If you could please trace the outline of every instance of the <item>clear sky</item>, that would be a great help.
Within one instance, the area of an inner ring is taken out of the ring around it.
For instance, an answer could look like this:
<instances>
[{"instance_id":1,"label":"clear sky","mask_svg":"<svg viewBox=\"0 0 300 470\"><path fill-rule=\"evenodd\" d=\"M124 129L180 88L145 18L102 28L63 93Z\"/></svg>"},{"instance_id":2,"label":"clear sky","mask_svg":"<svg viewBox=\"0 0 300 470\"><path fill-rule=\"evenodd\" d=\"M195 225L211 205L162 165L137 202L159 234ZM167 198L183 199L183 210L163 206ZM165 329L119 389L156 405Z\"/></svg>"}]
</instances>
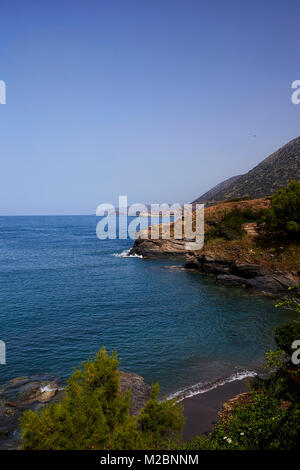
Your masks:
<instances>
[{"instance_id":1,"label":"clear sky","mask_svg":"<svg viewBox=\"0 0 300 470\"><path fill-rule=\"evenodd\" d=\"M0 105L0 214L93 214L98 204L105 202L116 203L119 194L127 194L130 202L189 202L224 179L247 171L279 147L300 134L300 107L291 103L291 83L300 78L299 36L300 0L203 1L199 0L26 0L0 0L0 79L7 83L7 105Z\"/></svg>"}]
</instances>

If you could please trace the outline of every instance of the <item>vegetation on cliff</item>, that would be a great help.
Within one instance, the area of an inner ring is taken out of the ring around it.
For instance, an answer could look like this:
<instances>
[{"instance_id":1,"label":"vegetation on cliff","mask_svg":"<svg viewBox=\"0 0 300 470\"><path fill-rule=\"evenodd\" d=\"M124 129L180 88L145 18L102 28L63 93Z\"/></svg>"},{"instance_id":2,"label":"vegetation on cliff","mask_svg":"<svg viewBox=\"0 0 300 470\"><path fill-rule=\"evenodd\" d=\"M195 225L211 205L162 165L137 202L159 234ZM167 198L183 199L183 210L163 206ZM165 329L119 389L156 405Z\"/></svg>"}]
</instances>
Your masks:
<instances>
[{"instance_id":1,"label":"vegetation on cliff","mask_svg":"<svg viewBox=\"0 0 300 470\"><path fill-rule=\"evenodd\" d=\"M275 192L273 196L263 204L261 200L251 200L250 202L242 204L243 200L230 202L237 202L228 207L220 206L223 209L221 214L214 220L207 218L208 232L208 239L219 238L217 237L228 239L241 238L245 231L245 224L251 223L255 223L259 225L260 231L266 237L271 238L278 234L291 237L291 235L300 233L300 184L293 179L286 187Z\"/></svg>"},{"instance_id":2,"label":"vegetation on cliff","mask_svg":"<svg viewBox=\"0 0 300 470\"><path fill-rule=\"evenodd\" d=\"M180 240L174 239L174 222L170 226L170 234L166 240L162 235L162 223L160 227L160 239L151 239L151 226L148 230L148 239L137 239L131 251L146 258L154 258L184 256L188 257L191 253L197 256L206 255L215 259L242 264L258 264L269 273L278 273L290 275L294 283L298 283L300 279L300 239L299 235L300 193L300 184L292 180L287 187L278 191L271 197L255 199L247 198L240 198L229 201L224 201L209 207L205 207L204 222L205 239L203 250L188 252L185 245L185 239ZM196 212L193 212L193 230L196 231Z\"/></svg>"},{"instance_id":3,"label":"vegetation on cliff","mask_svg":"<svg viewBox=\"0 0 300 470\"><path fill-rule=\"evenodd\" d=\"M264 212L263 210L255 210L251 207L239 208L241 207L236 207L229 211L225 211L220 221L215 224L211 228L208 233L208 239L220 238L224 238L228 240L239 239L242 237L245 232L243 226L244 224L253 223L260 219Z\"/></svg>"},{"instance_id":4,"label":"vegetation on cliff","mask_svg":"<svg viewBox=\"0 0 300 470\"><path fill-rule=\"evenodd\" d=\"M286 235L290 236L300 234L300 183L298 183L294 180L292 180L287 187L280 190L272 196L270 207L265 212L263 219L268 230L271 231L282 232Z\"/></svg>"},{"instance_id":5,"label":"vegetation on cliff","mask_svg":"<svg viewBox=\"0 0 300 470\"><path fill-rule=\"evenodd\" d=\"M292 180L287 187L275 192L273 196L269 198L223 202L205 209L205 243L202 253L231 261L238 259L240 263L249 263L260 264L270 271L293 272L297 278L300 264L300 242L299 238L300 228L300 184Z\"/></svg>"}]
</instances>

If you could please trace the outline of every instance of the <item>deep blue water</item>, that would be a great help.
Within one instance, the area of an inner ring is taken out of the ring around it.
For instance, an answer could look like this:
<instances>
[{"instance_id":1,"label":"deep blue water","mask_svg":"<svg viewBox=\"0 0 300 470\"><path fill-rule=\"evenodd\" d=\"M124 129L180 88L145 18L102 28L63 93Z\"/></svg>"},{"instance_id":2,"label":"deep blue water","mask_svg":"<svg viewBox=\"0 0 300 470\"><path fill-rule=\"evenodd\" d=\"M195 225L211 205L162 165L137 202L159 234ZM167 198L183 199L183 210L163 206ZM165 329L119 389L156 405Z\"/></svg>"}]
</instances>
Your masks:
<instances>
[{"instance_id":1,"label":"deep blue water","mask_svg":"<svg viewBox=\"0 0 300 470\"><path fill-rule=\"evenodd\" d=\"M215 286L213 280L196 273L165 268L181 262L156 261L113 256L132 246L132 240L99 240L96 236L97 217L92 216L35 216L31 217L0 217L0 338L7 343L7 365L0 365L0 383L17 376L46 372L65 377L72 373L72 368L95 353L104 344L109 351L116 349L120 356L122 369L139 373L149 382L160 381L162 393L171 393L199 382L214 381L245 369L254 370L261 366L265 351L273 346L272 334L276 325L291 315L274 307L272 300L251 294L242 289L230 289Z\"/></svg>"}]
</instances>

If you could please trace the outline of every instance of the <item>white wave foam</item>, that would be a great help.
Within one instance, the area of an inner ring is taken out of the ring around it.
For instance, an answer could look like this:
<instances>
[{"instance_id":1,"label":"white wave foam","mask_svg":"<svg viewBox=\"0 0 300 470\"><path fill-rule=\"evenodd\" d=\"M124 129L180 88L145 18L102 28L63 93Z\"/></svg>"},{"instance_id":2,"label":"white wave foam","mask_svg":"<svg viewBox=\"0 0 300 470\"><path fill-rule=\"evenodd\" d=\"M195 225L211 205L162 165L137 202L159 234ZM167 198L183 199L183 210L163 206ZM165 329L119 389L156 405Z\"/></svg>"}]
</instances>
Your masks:
<instances>
[{"instance_id":1,"label":"white wave foam","mask_svg":"<svg viewBox=\"0 0 300 470\"><path fill-rule=\"evenodd\" d=\"M120 253L114 253L113 256L120 258L143 258L143 256L142 255L132 254L128 254L130 253L130 249L126 250L125 250Z\"/></svg>"},{"instance_id":2,"label":"white wave foam","mask_svg":"<svg viewBox=\"0 0 300 470\"><path fill-rule=\"evenodd\" d=\"M62 387L51 387L50 384L45 385L47 386L41 386L40 389L40 393L48 392L52 392L64 390L64 388Z\"/></svg>"},{"instance_id":3,"label":"white wave foam","mask_svg":"<svg viewBox=\"0 0 300 470\"><path fill-rule=\"evenodd\" d=\"M207 383L198 383L192 386L178 391L172 394L167 397L168 400L176 398L178 402L196 395L205 393L231 382L237 381L238 380L242 380L248 377L254 377L258 374L253 371L244 370L235 373L225 379L221 379L215 382Z\"/></svg>"},{"instance_id":4,"label":"white wave foam","mask_svg":"<svg viewBox=\"0 0 300 470\"><path fill-rule=\"evenodd\" d=\"M53 388L49 385L51 384L47 384L46 386L41 386L40 389L40 393L48 392L52 392L57 390L57 388Z\"/></svg>"}]
</instances>

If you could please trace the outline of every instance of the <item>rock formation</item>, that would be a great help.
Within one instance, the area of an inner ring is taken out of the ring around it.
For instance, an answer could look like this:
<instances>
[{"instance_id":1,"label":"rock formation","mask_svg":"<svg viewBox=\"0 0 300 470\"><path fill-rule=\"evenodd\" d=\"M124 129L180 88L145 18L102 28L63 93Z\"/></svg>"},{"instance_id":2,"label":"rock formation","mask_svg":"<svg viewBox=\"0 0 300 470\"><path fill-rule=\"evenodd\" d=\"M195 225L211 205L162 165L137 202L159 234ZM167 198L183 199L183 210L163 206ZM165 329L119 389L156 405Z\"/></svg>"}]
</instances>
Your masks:
<instances>
[{"instance_id":1,"label":"rock formation","mask_svg":"<svg viewBox=\"0 0 300 470\"><path fill-rule=\"evenodd\" d=\"M256 264L249 263L245 264L220 258L215 258L209 255L193 253L187 253L185 267L191 269L196 269L204 273L215 275L216 283L229 287L243 287L268 294L281 296L289 293L289 287L296 285L299 279L290 273L274 272L269 271L266 267Z\"/></svg>"}]
</instances>

